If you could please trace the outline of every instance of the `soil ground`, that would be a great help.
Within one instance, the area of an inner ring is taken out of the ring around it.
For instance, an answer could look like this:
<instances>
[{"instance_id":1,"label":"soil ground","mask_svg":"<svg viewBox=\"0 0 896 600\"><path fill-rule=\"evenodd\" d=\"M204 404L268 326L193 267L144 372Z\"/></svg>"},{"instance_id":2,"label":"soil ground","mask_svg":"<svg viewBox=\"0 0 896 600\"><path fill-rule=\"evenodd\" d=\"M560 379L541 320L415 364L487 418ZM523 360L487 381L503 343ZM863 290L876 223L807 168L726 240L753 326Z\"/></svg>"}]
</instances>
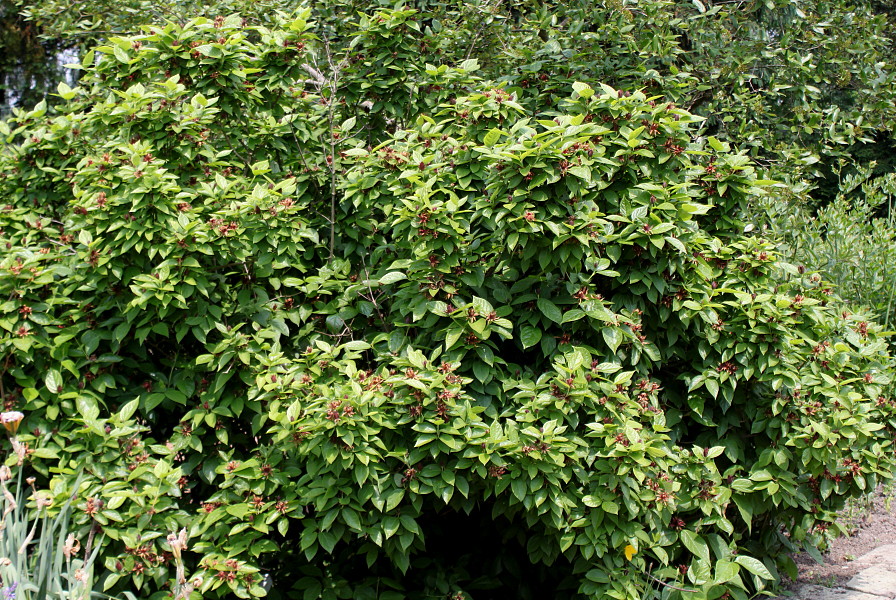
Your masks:
<instances>
[{"instance_id":1,"label":"soil ground","mask_svg":"<svg viewBox=\"0 0 896 600\"><path fill-rule=\"evenodd\" d=\"M820 565L806 554L800 554L794 557L798 567L799 579L787 587L792 588L799 584L810 583L833 587L843 584L867 566L856 562L856 559L882 545L896 543L896 491L891 486L888 490L881 489L869 500L858 501L850 505L841 515L841 522L850 533L833 540L824 556L825 564Z\"/></svg>"}]
</instances>

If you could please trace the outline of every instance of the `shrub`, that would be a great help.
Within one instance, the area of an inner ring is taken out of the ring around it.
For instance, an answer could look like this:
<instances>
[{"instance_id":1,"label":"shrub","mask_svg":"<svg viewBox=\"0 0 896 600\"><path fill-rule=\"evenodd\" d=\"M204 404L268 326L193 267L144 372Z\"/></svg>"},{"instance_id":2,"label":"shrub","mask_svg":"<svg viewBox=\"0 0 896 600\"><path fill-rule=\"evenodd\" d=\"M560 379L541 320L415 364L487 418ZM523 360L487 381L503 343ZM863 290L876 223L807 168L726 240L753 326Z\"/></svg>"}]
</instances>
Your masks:
<instances>
[{"instance_id":1,"label":"shrub","mask_svg":"<svg viewBox=\"0 0 896 600\"><path fill-rule=\"evenodd\" d=\"M783 551L818 540L847 496L861 494L890 473L893 462L892 362L876 323L845 310L817 278L782 263L771 242L743 234L743 205L762 187L748 158L716 139L695 137L694 116L661 97L575 82L565 100L533 110L513 91L476 78L476 61L435 67L423 63L413 11L384 10L361 19L349 55L316 40L306 12L268 27L242 25L238 16L166 26L135 38L115 39L84 57L82 87L61 86L58 112L39 106L0 126L8 144L0 157L1 229L8 252L0 262L2 378L7 402L29 413L29 432L20 436L45 481L78 493L76 524L104 532L105 587L164 599L174 558L196 597L265 596L262 572L273 577L272 597L385 598L484 594L500 585L523 598L547 594L621 598L696 596L746 598L776 577ZM370 70L393 55L393 80L368 92L383 74ZM176 531L189 527L189 548Z\"/></svg>"},{"instance_id":2,"label":"shrub","mask_svg":"<svg viewBox=\"0 0 896 600\"><path fill-rule=\"evenodd\" d=\"M844 176L838 185L839 193L831 203L813 210L804 191L770 198L758 204L760 211L759 222L764 223L769 232L782 240L782 248L789 261L820 272L843 297L855 305L868 307L887 330L892 330L896 320L896 213L893 209L894 179L892 175L872 178L873 165Z\"/></svg>"}]
</instances>

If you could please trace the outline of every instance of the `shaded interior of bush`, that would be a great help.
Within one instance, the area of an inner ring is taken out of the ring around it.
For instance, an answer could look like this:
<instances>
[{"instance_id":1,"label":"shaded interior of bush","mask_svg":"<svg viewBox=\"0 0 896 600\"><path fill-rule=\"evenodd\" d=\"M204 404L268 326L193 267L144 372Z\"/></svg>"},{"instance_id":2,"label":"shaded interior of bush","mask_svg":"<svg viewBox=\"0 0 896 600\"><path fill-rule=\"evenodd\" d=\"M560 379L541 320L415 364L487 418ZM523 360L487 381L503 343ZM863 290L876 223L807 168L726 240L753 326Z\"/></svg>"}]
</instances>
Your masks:
<instances>
[{"instance_id":1,"label":"shaded interior of bush","mask_svg":"<svg viewBox=\"0 0 896 600\"><path fill-rule=\"evenodd\" d=\"M410 568L404 575L382 554L372 566L368 567L365 555L355 552L344 544L338 544L329 562L330 572L317 571L314 575L332 580L344 578L350 581L379 580L383 582L372 598L391 588L390 583L398 583L408 599L435 598L433 590L440 591L439 599L492 600L563 600L577 598L578 579L573 576L573 566L562 554L550 565L531 561L529 549L544 530L539 524L529 528L520 514L510 517L495 513L493 502L476 502L469 513L435 500L429 500L417 522L424 534L425 552L411 556ZM291 585L311 571L289 572L289 564L302 564L298 544L294 543L290 551L296 553L296 561L278 560L273 598L303 598L303 591L287 592ZM341 588L337 585L336 595L340 598L364 598L373 590Z\"/></svg>"},{"instance_id":2,"label":"shaded interior of bush","mask_svg":"<svg viewBox=\"0 0 896 600\"><path fill-rule=\"evenodd\" d=\"M574 598L578 582L572 578L572 565L561 554L552 565L536 564L529 558L528 544L532 533L519 515L510 518L493 515L493 504L479 502L469 514L446 507L425 510L419 522L425 536L427 555L412 562L412 567L407 576L409 586L422 590L428 573L441 569L450 571L453 580L476 600L524 600Z\"/></svg>"}]
</instances>

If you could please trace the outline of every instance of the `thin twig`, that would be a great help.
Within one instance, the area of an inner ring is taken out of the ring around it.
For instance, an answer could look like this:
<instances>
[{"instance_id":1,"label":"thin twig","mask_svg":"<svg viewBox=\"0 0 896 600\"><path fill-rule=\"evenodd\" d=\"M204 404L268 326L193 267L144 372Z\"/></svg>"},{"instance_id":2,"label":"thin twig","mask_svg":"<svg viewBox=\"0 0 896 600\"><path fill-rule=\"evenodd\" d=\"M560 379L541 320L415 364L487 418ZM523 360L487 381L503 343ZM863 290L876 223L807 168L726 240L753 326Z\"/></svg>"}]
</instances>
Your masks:
<instances>
[{"instance_id":1,"label":"thin twig","mask_svg":"<svg viewBox=\"0 0 896 600\"><path fill-rule=\"evenodd\" d=\"M482 34L486 26L485 22L489 14L494 14L495 10L502 4L503 0L497 0L493 6L485 10L481 10L483 15L478 24L478 28L471 41L467 52L465 56L465 60L469 59L475 47L475 45L478 39Z\"/></svg>"},{"instance_id":2,"label":"thin twig","mask_svg":"<svg viewBox=\"0 0 896 600\"><path fill-rule=\"evenodd\" d=\"M307 64L302 66L315 78L315 86L320 94L326 86L329 92L329 98L321 97L326 101L329 138L328 142L330 151L328 156L327 165L330 172L330 211L329 224L330 228L329 245L329 260L332 261L335 256L336 210L337 194L337 173L339 169L338 155L336 151L335 124L336 96L342 69L348 64L346 58L338 64L334 64L329 38L323 37L323 47L329 72L329 77L324 77L319 68Z\"/></svg>"}]
</instances>

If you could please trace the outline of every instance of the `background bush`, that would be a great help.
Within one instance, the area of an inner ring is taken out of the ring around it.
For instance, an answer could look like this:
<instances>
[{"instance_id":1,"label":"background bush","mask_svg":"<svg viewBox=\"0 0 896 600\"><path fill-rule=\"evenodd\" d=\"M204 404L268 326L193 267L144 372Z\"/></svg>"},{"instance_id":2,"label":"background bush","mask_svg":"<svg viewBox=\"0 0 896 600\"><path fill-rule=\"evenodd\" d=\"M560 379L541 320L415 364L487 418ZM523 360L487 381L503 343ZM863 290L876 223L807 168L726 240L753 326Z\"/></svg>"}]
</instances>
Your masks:
<instances>
[{"instance_id":1,"label":"background bush","mask_svg":"<svg viewBox=\"0 0 896 600\"><path fill-rule=\"evenodd\" d=\"M313 22L310 10L252 26L237 16L164 25L137 37L112 39L84 56L81 86L59 85L59 106L18 112L0 131L7 141L0 158L3 315L0 320L3 400L25 412L33 466L54 493L65 498L82 466L77 519L84 533L103 531L107 590L139 590L142 597L166 597L173 556L166 535L189 527L188 578L198 586L193 597L262 596L262 573L273 576L272 597L385 598L512 593L519 596L746 598L791 564L781 553L804 544L813 549L846 497L871 489L893 469L892 362L878 324L845 308L821 278L782 263L770 239L744 235L746 208L772 181L757 179L750 158L697 129L701 120L676 103L687 77L632 70L639 83L621 91L541 64L513 82L488 80L476 59L459 57L460 38L412 10L379 10L352 20Z\"/></svg>"},{"instance_id":2,"label":"background bush","mask_svg":"<svg viewBox=\"0 0 896 600\"><path fill-rule=\"evenodd\" d=\"M840 295L856 305L870 307L887 330L892 330L896 320L896 214L894 210L894 182L892 173L879 177L872 177L873 167L868 167L846 175L838 186L839 193L832 202L821 207L813 207L806 187L784 189L782 195L770 197L757 205L762 214L757 216L769 233L782 241L788 257L792 262L818 270L829 280Z\"/></svg>"}]
</instances>

